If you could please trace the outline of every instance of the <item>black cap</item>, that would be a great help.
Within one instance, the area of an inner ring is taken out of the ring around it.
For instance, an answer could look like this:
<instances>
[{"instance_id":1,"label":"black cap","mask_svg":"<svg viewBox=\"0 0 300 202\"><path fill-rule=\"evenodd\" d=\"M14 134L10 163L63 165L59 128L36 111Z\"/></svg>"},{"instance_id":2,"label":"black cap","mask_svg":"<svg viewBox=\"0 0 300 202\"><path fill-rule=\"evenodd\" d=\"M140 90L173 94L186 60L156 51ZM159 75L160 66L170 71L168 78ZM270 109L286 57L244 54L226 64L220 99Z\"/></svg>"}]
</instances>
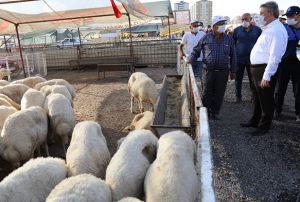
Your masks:
<instances>
[{"instance_id":1,"label":"black cap","mask_svg":"<svg viewBox=\"0 0 300 202\"><path fill-rule=\"evenodd\" d=\"M288 8L285 14L284 14L281 16L288 15L286 16L291 16L295 14L299 14L300 12L300 8L297 6L292 6Z\"/></svg>"}]
</instances>

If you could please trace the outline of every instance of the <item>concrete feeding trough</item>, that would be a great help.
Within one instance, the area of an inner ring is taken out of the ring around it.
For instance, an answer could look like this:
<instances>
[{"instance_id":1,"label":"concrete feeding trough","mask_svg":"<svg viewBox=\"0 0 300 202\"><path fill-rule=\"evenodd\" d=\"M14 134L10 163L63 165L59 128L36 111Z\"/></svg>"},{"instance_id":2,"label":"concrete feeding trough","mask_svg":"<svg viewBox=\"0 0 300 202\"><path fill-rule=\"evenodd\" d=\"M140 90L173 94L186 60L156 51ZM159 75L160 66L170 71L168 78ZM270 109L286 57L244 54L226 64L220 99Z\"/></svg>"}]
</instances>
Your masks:
<instances>
[{"instance_id":1,"label":"concrete feeding trough","mask_svg":"<svg viewBox=\"0 0 300 202\"><path fill-rule=\"evenodd\" d=\"M160 90L158 99L156 104L152 121L150 127L157 133L159 137L168 132L177 130L181 130L189 134L190 134L191 130L190 123L190 115L188 103L187 91L184 78L182 75L166 75L164 78L161 90Z\"/></svg>"}]
</instances>

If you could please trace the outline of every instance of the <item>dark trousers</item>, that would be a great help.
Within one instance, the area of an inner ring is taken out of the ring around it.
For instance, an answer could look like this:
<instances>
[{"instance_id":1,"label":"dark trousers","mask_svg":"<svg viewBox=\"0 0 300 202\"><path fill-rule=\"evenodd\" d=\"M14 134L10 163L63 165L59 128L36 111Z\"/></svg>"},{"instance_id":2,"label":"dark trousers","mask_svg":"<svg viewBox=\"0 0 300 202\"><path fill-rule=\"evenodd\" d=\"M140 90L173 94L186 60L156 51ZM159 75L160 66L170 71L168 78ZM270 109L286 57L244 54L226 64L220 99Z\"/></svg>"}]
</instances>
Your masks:
<instances>
[{"instance_id":1,"label":"dark trousers","mask_svg":"<svg viewBox=\"0 0 300 202\"><path fill-rule=\"evenodd\" d=\"M270 87L266 87L262 88L260 87L260 83L262 79L265 69L265 67L254 67L256 68L251 67L250 69L251 71L253 84L252 82L252 94L251 98L252 102L252 116L250 120L250 121L253 125L257 125L257 127L263 130L269 130L270 127L272 122L274 111L275 106L274 99L274 94L276 82L278 77L278 73L277 72L272 76L270 81L269 82Z\"/></svg>"},{"instance_id":2,"label":"dark trousers","mask_svg":"<svg viewBox=\"0 0 300 202\"><path fill-rule=\"evenodd\" d=\"M292 81L292 83L295 100L295 111L296 115L300 115L300 61L289 62L289 61L282 60L282 61L279 66L280 72L277 85L276 84L275 99L275 110L280 113L282 112L282 107L284 102L284 98L290 78Z\"/></svg>"},{"instance_id":3,"label":"dark trousers","mask_svg":"<svg viewBox=\"0 0 300 202\"><path fill-rule=\"evenodd\" d=\"M225 67L225 69L219 71L215 71L204 69L203 70L203 94L202 99L203 105L209 110L210 108L213 114L219 114L222 104L227 84L228 80L229 73L229 69Z\"/></svg>"},{"instance_id":4,"label":"dark trousers","mask_svg":"<svg viewBox=\"0 0 300 202\"><path fill-rule=\"evenodd\" d=\"M242 88L242 81L243 81L245 66L247 72L249 81L250 89L251 91L252 85L252 76L250 70L250 64L241 63L237 63L238 69L236 73L235 84L235 91L236 97L237 97L241 98L242 96L241 92Z\"/></svg>"}]
</instances>

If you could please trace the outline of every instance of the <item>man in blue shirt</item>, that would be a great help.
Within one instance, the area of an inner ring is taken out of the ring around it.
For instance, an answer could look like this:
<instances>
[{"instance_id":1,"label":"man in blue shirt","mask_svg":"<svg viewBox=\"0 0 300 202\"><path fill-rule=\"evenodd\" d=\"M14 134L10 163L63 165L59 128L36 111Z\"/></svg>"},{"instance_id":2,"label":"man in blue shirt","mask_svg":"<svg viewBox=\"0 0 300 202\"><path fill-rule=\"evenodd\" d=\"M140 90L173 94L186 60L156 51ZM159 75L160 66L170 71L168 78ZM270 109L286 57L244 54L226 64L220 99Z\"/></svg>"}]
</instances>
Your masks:
<instances>
[{"instance_id":1,"label":"man in blue shirt","mask_svg":"<svg viewBox=\"0 0 300 202\"><path fill-rule=\"evenodd\" d=\"M203 72L202 76L203 80L203 95L202 99L203 105L212 113L214 120L219 120L220 116L219 114L223 100L228 80L229 72L228 66L230 61L231 68L230 71L231 72L230 76L231 80L235 78L235 73L237 70L237 61L234 43L232 37L224 33L226 28L225 21L227 20L220 16L215 16L212 21L213 28L213 32L209 33L202 37L198 43L194 48L186 63L191 64L196 61L199 57L202 50L203 54Z\"/></svg>"},{"instance_id":2,"label":"man in blue shirt","mask_svg":"<svg viewBox=\"0 0 300 202\"><path fill-rule=\"evenodd\" d=\"M242 15L242 25L234 29L232 37L233 37L236 48L237 59L237 63L238 69L236 73L235 84L236 103L240 103L242 100L242 96L241 92L242 88L242 82L244 74L245 66L246 68L249 80L250 88L251 90L252 84L252 78L250 70L250 54L252 49L258 38L261 34L262 30L258 27L250 23L252 19L251 15L248 13L246 13Z\"/></svg>"},{"instance_id":3,"label":"man in blue shirt","mask_svg":"<svg viewBox=\"0 0 300 202\"><path fill-rule=\"evenodd\" d=\"M281 117L282 107L284 102L284 98L287 88L287 86L291 78L292 82L294 95L295 99L295 105L296 121L300 123L300 62L296 55L297 45L300 50L300 8L297 6L290 6L287 11L284 15L286 15L287 19L287 24L284 25L287 31L288 35L288 42L286 50L279 65L280 74L278 80L276 87L275 98L275 110L274 114L273 119L278 119Z\"/></svg>"}]
</instances>

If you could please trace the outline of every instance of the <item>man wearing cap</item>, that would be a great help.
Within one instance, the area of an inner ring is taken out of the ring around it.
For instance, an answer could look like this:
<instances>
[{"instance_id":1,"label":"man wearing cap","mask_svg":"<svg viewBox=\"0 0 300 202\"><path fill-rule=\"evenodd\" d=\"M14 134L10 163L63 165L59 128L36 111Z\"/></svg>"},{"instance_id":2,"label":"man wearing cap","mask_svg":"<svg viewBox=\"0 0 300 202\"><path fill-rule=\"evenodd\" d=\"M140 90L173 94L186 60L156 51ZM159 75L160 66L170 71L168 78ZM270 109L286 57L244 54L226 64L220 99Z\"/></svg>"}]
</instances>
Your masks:
<instances>
[{"instance_id":1,"label":"man wearing cap","mask_svg":"<svg viewBox=\"0 0 300 202\"><path fill-rule=\"evenodd\" d=\"M285 18L281 16L280 15L279 20L282 24L286 24L286 18Z\"/></svg>"},{"instance_id":2,"label":"man wearing cap","mask_svg":"<svg viewBox=\"0 0 300 202\"><path fill-rule=\"evenodd\" d=\"M242 25L238 27L236 27L233 31L233 37L236 48L237 59L237 63L238 69L236 73L235 84L235 90L236 98L235 103L240 103L242 100L242 96L241 92L242 88L242 79L243 81L245 66L246 68L249 80L250 88L251 90L252 78L250 70L250 54L253 47L256 42L262 31L259 27L256 26L251 24L252 18L250 14L245 12L242 16Z\"/></svg>"},{"instance_id":3,"label":"man wearing cap","mask_svg":"<svg viewBox=\"0 0 300 202\"><path fill-rule=\"evenodd\" d=\"M251 52L250 57L251 64L250 69L253 83L251 101L252 99L252 116L249 122L239 124L244 127L254 127L257 129L250 134L253 136L259 136L267 133L271 125L275 107L274 98L274 94L276 82L278 75L277 71L279 62L284 54L287 44L287 31L278 19L279 13L278 5L275 1L270 1L260 5L260 24L264 26L263 32L258 39Z\"/></svg>"},{"instance_id":4,"label":"man wearing cap","mask_svg":"<svg viewBox=\"0 0 300 202\"><path fill-rule=\"evenodd\" d=\"M211 25L208 25L207 27L206 34L213 32L212 28L211 30Z\"/></svg>"},{"instance_id":5,"label":"man wearing cap","mask_svg":"<svg viewBox=\"0 0 300 202\"><path fill-rule=\"evenodd\" d=\"M235 78L235 73L237 69L237 62L235 48L233 38L224 33L226 29L226 25L225 24L226 20L221 16L215 16L212 21L213 28L213 32L207 34L201 38L198 44L194 48L186 63L191 64L196 61L199 56L203 52L203 95L202 100L204 107L206 107L213 116L214 120L219 120L220 116L219 114L223 100L228 80L229 73L229 69L228 67L230 62L231 67L230 69L231 73L230 78L233 79Z\"/></svg>"},{"instance_id":6,"label":"man wearing cap","mask_svg":"<svg viewBox=\"0 0 300 202\"><path fill-rule=\"evenodd\" d=\"M296 121L300 123L300 62L297 57L296 53L297 49L297 45L300 50L300 8L297 6L290 6L287 11L284 15L286 15L287 19L287 23L288 24L284 25L287 31L288 35L288 42L286 50L279 65L280 72L277 85L276 84L275 99L275 110L274 114L273 119L279 119L281 116L282 108L284 101L284 97L291 77L295 101L295 105Z\"/></svg>"},{"instance_id":7,"label":"man wearing cap","mask_svg":"<svg viewBox=\"0 0 300 202\"><path fill-rule=\"evenodd\" d=\"M199 31L199 22L196 20L191 20L190 23L190 32L185 34L182 39L182 41L179 47L180 55L180 57L182 60L185 55L183 51L183 47L186 46L187 57L188 56L189 56L193 50L193 48L197 45L199 41L205 34L203 31ZM202 53L193 64L192 66L195 76L199 76L199 77L202 82L202 70L203 66L202 59Z\"/></svg>"}]
</instances>

